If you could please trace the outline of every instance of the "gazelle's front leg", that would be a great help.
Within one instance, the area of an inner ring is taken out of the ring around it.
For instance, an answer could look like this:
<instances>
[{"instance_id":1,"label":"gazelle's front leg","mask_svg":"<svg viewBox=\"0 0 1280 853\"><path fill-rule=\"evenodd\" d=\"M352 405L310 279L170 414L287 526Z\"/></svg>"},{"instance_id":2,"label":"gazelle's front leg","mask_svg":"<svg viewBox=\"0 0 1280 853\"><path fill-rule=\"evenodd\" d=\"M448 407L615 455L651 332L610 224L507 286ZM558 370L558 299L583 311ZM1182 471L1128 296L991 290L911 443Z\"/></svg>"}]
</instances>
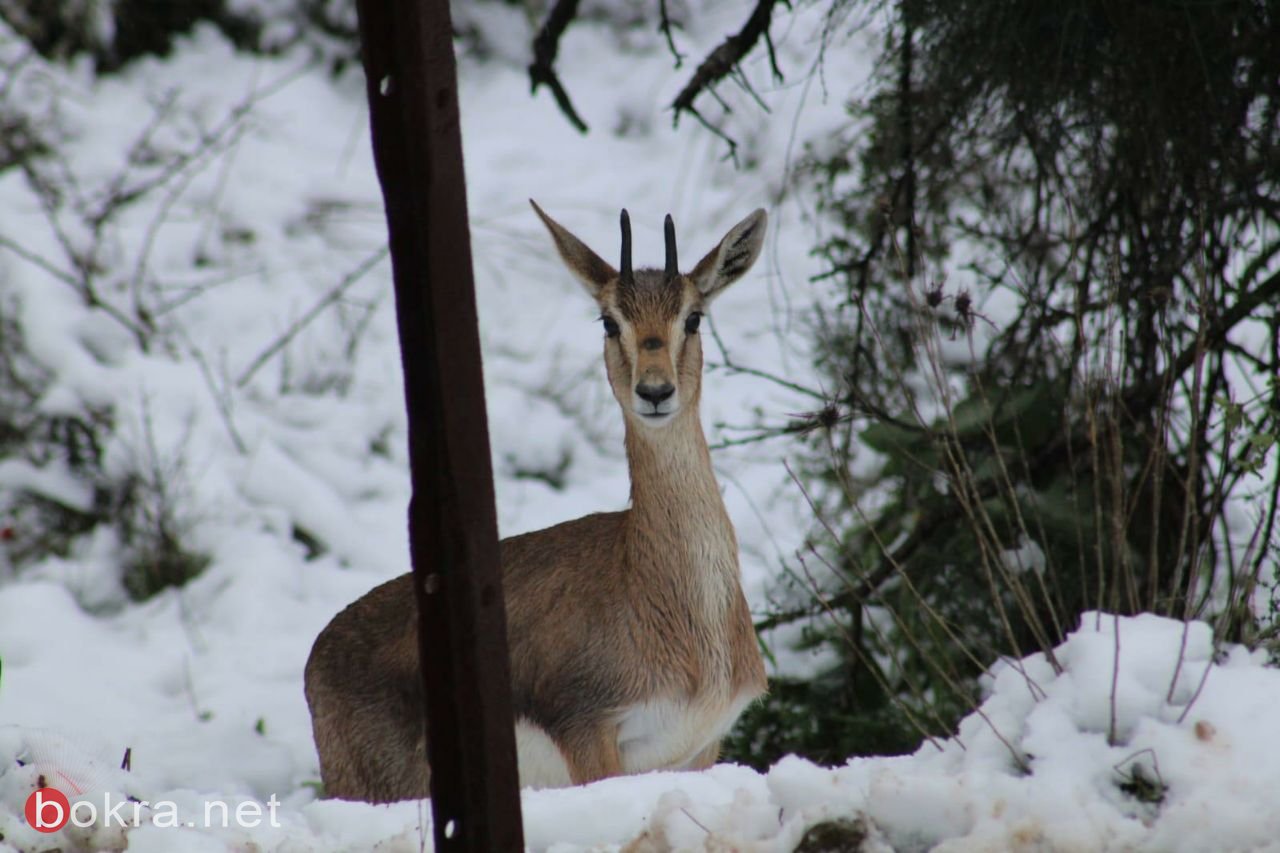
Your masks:
<instances>
[{"instance_id":1,"label":"gazelle's front leg","mask_svg":"<svg viewBox=\"0 0 1280 853\"><path fill-rule=\"evenodd\" d=\"M579 785L624 774L618 743L618 725L614 722L602 721L589 728L562 739L559 745L565 757L574 784Z\"/></svg>"}]
</instances>

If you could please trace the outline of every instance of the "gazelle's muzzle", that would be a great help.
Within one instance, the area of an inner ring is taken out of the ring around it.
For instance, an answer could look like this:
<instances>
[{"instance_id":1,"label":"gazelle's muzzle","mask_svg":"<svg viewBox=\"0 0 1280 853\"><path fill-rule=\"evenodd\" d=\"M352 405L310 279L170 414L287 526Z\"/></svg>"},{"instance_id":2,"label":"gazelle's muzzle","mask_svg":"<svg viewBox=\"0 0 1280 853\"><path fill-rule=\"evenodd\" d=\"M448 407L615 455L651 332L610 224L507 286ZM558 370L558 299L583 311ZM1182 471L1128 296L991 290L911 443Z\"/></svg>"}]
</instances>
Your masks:
<instances>
[{"instance_id":1,"label":"gazelle's muzzle","mask_svg":"<svg viewBox=\"0 0 1280 853\"><path fill-rule=\"evenodd\" d=\"M674 384L666 381L642 381L634 387L635 399L633 409L639 416L655 423L664 422L680 408Z\"/></svg>"}]
</instances>

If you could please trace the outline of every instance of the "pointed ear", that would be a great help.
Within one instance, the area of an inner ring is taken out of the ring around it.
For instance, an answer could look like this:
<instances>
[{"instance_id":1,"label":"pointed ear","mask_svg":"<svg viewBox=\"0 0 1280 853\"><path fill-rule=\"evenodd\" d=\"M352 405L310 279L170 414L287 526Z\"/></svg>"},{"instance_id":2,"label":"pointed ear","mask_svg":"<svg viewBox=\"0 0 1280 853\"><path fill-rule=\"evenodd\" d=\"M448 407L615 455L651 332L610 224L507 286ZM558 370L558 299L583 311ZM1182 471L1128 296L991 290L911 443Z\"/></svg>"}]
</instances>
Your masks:
<instances>
[{"instance_id":1,"label":"pointed ear","mask_svg":"<svg viewBox=\"0 0 1280 853\"><path fill-rule=\"evenodd\" d=\"M764 209L757 209L729 231L717 247L707 254L688 275L705 300L709 301L747 272L759 256L763 243L767 222L767 215Z\"/></svg>"},{"instance_id":2,"label":"pointed ear","mask_svg":"<svg viewBox=\"0 0 1280 853\"><path fill-rule=\"evenodd\" d=\"M604 285L618 276L617 271L604 261L576 237L550 217L530 198L530 203L550 233L561 258L570 271L584 286L593 298L597 298L600 290Z\"/></svg>"}]
</instances>

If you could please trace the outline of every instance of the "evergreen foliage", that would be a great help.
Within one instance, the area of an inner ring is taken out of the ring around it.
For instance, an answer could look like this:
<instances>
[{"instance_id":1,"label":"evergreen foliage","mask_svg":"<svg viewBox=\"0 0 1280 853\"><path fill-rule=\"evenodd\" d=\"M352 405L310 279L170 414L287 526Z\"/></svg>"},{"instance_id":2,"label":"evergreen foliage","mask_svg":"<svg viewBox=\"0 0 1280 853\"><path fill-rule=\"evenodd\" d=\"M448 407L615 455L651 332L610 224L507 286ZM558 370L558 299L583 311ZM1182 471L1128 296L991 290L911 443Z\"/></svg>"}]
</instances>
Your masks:
<instances>
[{"instance_id":1,"label":"evergreen foliage","mask_svg":"<svg viewBox=\"0 0 1280 853\"><path fill-rule=\"evenodd\" d=\"M950 728L979 698L978 674L998 656L1051 650L1087 609L1211 617L1222 640L1273 642L1274 628L1256 594L1273 579L1280 550L1272 444L1280 428L1280 100L1279 5L1271 2L1135 3L900 0L871 98L852 104L845 137L810 148L807 173L830 237L818 248L830 265L826 300L815 317L818 365L837 394L812 425L802 479L820 518L813 546L791 573L791 605L771 615L765 625L810 619L809 642L830 647L836 661L817 681L782 685L734 743L734 754L764 763L791 749L816 758L895 751Z\"/></svg>"}]
</instances>

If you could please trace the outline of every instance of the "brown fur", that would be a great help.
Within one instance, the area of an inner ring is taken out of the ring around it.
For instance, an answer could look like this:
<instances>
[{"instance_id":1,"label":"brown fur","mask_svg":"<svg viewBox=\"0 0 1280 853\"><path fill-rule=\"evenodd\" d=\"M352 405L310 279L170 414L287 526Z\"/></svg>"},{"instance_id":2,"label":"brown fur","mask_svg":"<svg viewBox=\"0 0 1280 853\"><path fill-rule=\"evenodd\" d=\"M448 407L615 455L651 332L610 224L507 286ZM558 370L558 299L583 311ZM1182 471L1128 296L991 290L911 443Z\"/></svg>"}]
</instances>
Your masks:
<instances>
[{"instance_id":1,"label":"brown fur","mask_svg":"<svg viewBox=\"0 0 1280 853\"><path fill-rule=\"evenodd\" d=\"M632 506L627 511L591 515L502 541L500 547L507 612L515 716L544 730L563 756L573 784L624 773L619 723L626 711L658 700L679 709L692 747L651 763L657 766L703 768L715 762L727 712L765 691L765 673L749 612L739 584L736 537L719 493L698 415L702 360L700 336L685 333L686 317L743 274L757 256L764 223L762 210L742 222L695 269L695 276L669 279L657 270L637 270L634 282L621 282L612 268L539 210L566 264L621 327L618 338L606 338L605 355L610 382L624 411ZM318 637L306 667L306 692L327 796L385 802L428 795L428 781L412 575L403 575L376 588L338 614ZM641 382L674 384L677 408L662 426L649 426L631 389Z\"/></svg>"}]
</instances>

